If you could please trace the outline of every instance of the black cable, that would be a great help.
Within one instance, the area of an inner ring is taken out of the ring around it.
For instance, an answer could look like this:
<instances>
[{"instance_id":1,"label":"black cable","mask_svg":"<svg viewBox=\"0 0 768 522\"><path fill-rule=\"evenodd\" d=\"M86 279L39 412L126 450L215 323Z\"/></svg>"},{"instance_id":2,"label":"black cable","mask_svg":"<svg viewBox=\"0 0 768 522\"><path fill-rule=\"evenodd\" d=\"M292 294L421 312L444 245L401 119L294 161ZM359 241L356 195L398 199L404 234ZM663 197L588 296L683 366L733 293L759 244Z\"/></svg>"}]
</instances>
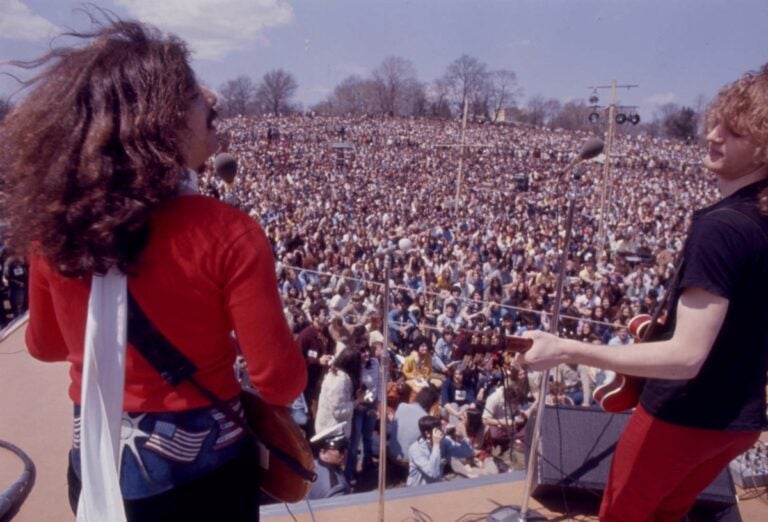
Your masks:
<instances>
[{"instance_id":1,"label":"black cable","mask_svg":"<svg viewBox=\"0 0 768 522\"><path fill-rule=\"evenodd\" d=\"M14 482L0 494L0 522L8 522L16 515L29 494L35 482L36 474L36 469L32 460L18 447L8 442L0 440L0 447L4 448L13 453L23 462L24 468L18 479Z\"/></svg>"},{"instance_id":2,"label":"black cable","mask_svg":"<svg viewBox=\"0 0 768 522\"><path fill-rule=\"evenodd\" d=\"M476 520L484 520L491 512L484 512L482 513L466 513L461 515L455 522L473 522ZM468 517L480 517L475 519L475 518L464 520Z\"/></svg>"},{"instance_id":3,"label":"black cable","mask_svg":"<svg viewBox=\"0 0 768 522\"><path fill-rule=\"evenodd\" d=\"M298 522L297 518L296 517L291 510L288 503L286 502L284 505L288 513L291 517L294 522Z\"/></svg>"},{"instance_id":4,"label":"black cable","mask_svg":"<svg viewBox=\"0 0 768 522\"><path fill-rule=\"evenodd\" d=\"M411 506L411 510L414 514L414 518L420 522L433 522L433 520L426 512L422 511L417 508L413 506Z\"/></svg>"},{"instance_id":5,"label":"black cable","mask_svg":"<svg viewBox=\"0 0 768 522\"><path fill-rule=\"evenodd\" d=\"M307 497L305 500L312 522L316 521L314 512L309 498Z\"/></svg>"}]
</instances>

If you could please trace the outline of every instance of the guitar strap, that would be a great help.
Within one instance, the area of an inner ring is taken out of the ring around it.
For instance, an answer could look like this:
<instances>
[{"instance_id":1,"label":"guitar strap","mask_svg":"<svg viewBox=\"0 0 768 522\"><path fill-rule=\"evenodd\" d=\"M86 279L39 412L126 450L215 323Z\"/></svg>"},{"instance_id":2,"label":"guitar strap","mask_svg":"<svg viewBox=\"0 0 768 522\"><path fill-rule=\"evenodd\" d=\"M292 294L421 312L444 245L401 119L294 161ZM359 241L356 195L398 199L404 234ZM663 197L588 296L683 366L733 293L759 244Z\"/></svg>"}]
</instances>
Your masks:
<instances>
[{"instance_id":1,"label":"guitar strap","mask_svg":"<svg viewBox=\"0 0 768 522\"><path fill-rule=\"evenodd\" d=\"M316 480L316 473L303 467L295 458L281 449L261 439L244 418L236 412L224 401L202 384L194 376L198 368L166 338L152 323L129 291L128 296L128 341L171 386L175 387L184 382L188 382L202 395L206 398L230 421L240 427L258 443L264 446L270 453L283 462L286 466L303 479L313 482Z\"/></svg>"},{"instance_id":2,"label":"guitar strap","mask_svg":"<svg viewBox=\"0 0 768 522\"><path fill-rule=\"evenodd\" d=\"M673 275L670 279L669 283L666 288L662 297L655 309L651 320L648 326L645 330L639 342L646 342L652 339L659 325L658 320L666 308L668 302L672 292L676 285L680 276L684 258L683 254L681 251L675 262Z\"/></svg>"}]
</instances>

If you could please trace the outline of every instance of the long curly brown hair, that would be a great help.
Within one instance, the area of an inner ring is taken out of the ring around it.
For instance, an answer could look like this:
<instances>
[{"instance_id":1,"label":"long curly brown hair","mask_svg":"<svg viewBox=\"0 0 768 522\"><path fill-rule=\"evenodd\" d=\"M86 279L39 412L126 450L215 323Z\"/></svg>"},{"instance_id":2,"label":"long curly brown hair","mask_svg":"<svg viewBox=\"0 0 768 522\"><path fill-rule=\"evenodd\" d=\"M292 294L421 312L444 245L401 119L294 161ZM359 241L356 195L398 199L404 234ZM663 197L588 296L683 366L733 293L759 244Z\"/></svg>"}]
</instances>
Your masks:
<instances>
[{"instance_id":1,"label":"long curly brown hair","mask_svg":"<svg viewBox=\"0 0 768 522\"><path fill-rule=\"evenodd\" d=\"M185 176L179 138L186 125L185 115L198 83L188 63L188 51L184 42L140 23L116 20L99 27L93 33L69 33L84 43L78 46L54 49L35 61L11 63L27 69L44 69L29 82L30 92L0 125L0 170L3 186L3 213L9 224L9 244L15 251L26 254L33 250L42 254L65 276L77 277L92 273L103 274L112 266L127 274L149 239L148 221L151 210L177 195L180 176Z\"/></svg>"}]
</instances>

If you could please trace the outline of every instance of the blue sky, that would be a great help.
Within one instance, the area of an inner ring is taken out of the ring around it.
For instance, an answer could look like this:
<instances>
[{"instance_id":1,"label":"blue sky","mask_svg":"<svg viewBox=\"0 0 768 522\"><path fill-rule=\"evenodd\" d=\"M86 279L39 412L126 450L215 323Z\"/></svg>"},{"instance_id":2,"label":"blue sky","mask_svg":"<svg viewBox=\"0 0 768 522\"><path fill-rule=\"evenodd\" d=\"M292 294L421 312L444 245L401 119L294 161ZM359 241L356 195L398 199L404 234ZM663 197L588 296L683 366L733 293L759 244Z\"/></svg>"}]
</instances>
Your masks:
<instances>
[{"instance_id":1,"label":"blue sky","mask_svg":"<svg viewBox=\"0 0 768 522\"><path fill-rule=\"evenodd\" d=\"M536 93L563 101L588 98L590 85L608 84L614 79L620 83L639 84L639 88L619 92L620 103L640 106L642 118L649 118L658 105L668 101L694 106L700 94L710 99L722 85L768 61L768 0L295 0L106 0L95 2L125 18L137 18L184 37L195 51L194 66L204 83L215 87L243 73L257 80L268 70L281 66L295 75L300 86L296 97L307 106L324 99L340 81L350 74L367 75L387 56L396 55L411 59L422 82L430 82L442 74L451 61L465 53L486 62L490 68L515 70L525 100ZM87 18L75 10L82 2L43 0L0 0L0 60L31 57L45 51L51 36L64 28L87 29ZM8 95L16 84L0 76L0 95ZM604 92L600 101L609 101Z\"/></svg>"}]
</instances>

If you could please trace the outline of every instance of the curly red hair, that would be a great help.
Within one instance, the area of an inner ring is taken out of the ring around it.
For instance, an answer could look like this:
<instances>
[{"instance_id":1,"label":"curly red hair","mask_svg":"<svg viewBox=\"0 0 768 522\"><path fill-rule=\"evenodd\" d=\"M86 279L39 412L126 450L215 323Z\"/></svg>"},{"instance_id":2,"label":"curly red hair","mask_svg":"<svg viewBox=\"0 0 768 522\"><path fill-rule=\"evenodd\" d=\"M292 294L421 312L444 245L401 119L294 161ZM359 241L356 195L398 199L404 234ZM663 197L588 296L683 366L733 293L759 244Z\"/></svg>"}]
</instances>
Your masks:
<instances>
[{"instance_id":1,"label":"curly red hair","mask_svg":"<svg viewBox=\"0 0 768 522\"><path fill-rule=\"evenodd\" d=\"M707 116L707 132L720 123L737 133L749 137L757 147L756 154L761 161L768 163L768 64L764 64L759 71L750 71L734 82L724 87L710 106ZM768 189L761 191L759 198L760 211L768 216Z\"/></svg>"}]
</instances>

